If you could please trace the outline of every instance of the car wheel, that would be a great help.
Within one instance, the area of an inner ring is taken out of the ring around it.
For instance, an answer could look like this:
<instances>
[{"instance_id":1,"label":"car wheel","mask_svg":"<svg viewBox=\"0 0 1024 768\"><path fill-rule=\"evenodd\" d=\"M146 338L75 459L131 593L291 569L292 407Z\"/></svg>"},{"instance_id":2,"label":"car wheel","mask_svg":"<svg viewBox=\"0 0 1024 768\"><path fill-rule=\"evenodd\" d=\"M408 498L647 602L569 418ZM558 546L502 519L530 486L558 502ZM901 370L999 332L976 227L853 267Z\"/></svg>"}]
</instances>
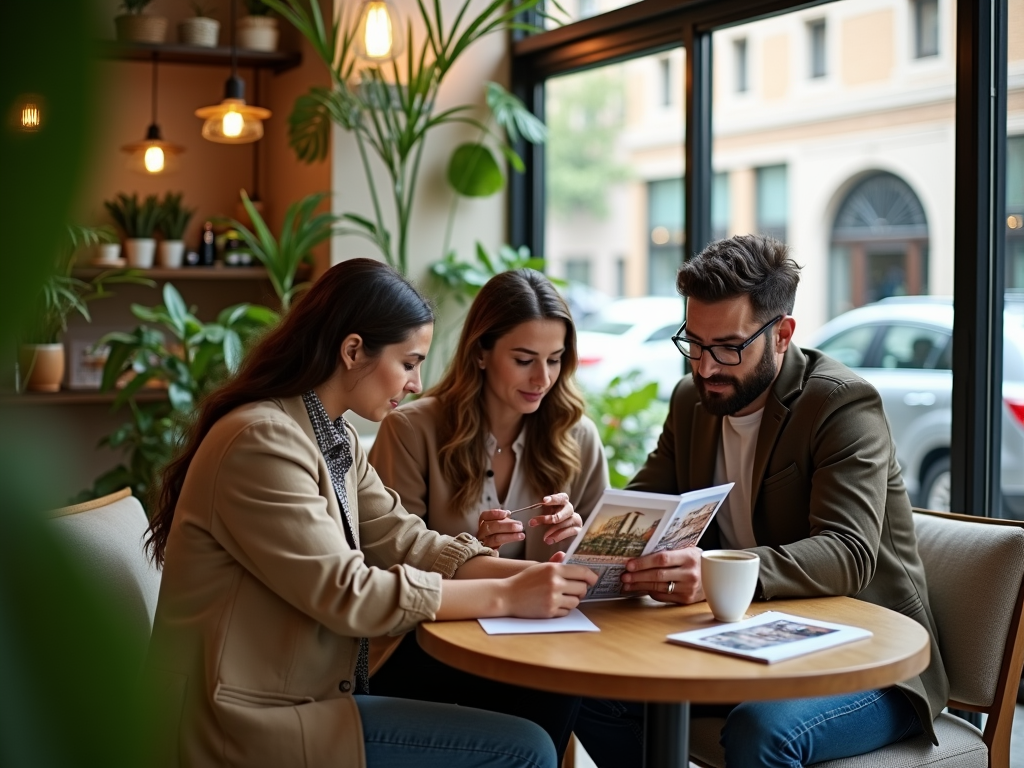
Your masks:
<instances>
[{"instance_id":1,"label":"car wheel","mask_svg":"<svg viewBox=\"0 0 1024 768\"><path fill-rule=\"evenodd\" d=\"M950 508L951 489L950 484L950 462L948 457L944 457L937 460L930 466L923 482L920 497L926 509L948 512Z\"/></svg>"}]
</instances>

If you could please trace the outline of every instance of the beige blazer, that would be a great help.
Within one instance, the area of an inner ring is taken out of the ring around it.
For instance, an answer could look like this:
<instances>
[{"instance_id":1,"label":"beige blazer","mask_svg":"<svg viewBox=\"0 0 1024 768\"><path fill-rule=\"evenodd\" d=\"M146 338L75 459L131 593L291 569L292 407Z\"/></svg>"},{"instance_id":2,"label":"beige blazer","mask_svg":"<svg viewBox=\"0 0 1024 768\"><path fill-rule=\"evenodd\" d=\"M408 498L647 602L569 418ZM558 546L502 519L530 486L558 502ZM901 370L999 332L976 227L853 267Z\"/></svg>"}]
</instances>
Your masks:
<instances>
[{"instance_id":1,"label":"beige blazer","mask_svg":"<svg viewBox=\"0 0 1024 768\"><path fill-rule=\"evenodd\" d=\"M151 698L159 705L152 748L161 765L336 768L366 764L358 710L352 696L359 638L404 633L421 621L433 619L440 603L441 582L472 556L494 553L471 537L447 537L427 529L420 518L404 511L396 494L383 486L351 429L354 464L345 477L352 518L357 521L361 551L348 548L340 508L302 400L298 397L254 403L238 408L213 425L192 462L176 510L167 545L166 558L147 667Z\"/></svg>"},{"instance_id":2,"label":"beige blazer","mask_svg":"<svg viewBox=\"0 0 1024 768\"><path fill-rule=\"evenodd\" d=\"M937 642L937 631L930 609L923 565L918 554L913 516L878 391L846 367L815 350L803 350L791 345L766 403L755 450L750 511L760 562L759 599L837 595L851 596L897 611L919 622L932 636L930 666L920 675L900 684L934 742L932 722L948 699L948 684ZM628 487L637 490L675 494L712 485L722 420L704 410L691 377L677 384L657 447ZM714 520L699 544L706 549L719 547L718 527Z\"/></svg>"},{"instance_id":3,"label":"beige blazer","mask_svg":"<svg viewBox=\"0 0 1024 768\"><path fill-rule=\"evenodd\" d=\"M514 509L539 502L539 493L565 492L584 521L597 504L608 485L607 464L596 425L585 415L572 429L572 435L579 445L581 470L564 488L535 489L527 482L525 468L530 456L518 455L512 483L503 504L498 501L493 481L485 476L484 493L476 505L461 512L451 509L453 491L440 468L437 436L440 406L435 397L425 397L399 407L384 419L369 454L371 462L386 485L396 491L408 511L425 519L431 529L453 536L463 533L477 534L480 511L498 508ZM500 549L501 555L546 562L556 551L565 551L571 542L571 538L552 546L543 541L544 527L525 526L525 547L507 544ZM516 518L526 521L538 511L532 510ZM522 448L522 434L514 445Z\"/></svg>"}]
</instances>

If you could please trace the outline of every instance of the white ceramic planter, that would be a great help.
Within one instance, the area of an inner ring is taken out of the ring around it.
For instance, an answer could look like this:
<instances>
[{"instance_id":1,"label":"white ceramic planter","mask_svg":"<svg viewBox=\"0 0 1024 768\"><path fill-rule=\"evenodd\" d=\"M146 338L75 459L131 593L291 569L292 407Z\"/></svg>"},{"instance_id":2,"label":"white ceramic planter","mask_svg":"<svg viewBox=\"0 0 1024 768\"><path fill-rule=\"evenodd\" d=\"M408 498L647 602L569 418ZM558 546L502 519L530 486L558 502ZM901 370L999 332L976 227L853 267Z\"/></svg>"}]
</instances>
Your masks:
<instances>
[{"instance_id":1,"label":"white ceramic planter","mask_svg":"<svg viewBox=\"0 0 1024 768\"><path fill-rule=\"evenodd\" d=\"M156 247L156 241L152 238L130 238L125 241L124 245L128 266L134 268L147 269L153 266Z\"/></svg>"},{"instance_id":2,"label":"white ceramic planter","mask_svg":"<svg viewBox=\"0 0 1024 768\"><path fill-rule=\"evenodd\" d=\"M240 48L259 51L272 52L277 50L279 32L276 18L265 16L245 16L239 20L236 27L238 44Z\"/></svg>"},{"instance_id":3,"label":"white ceramic planter","mask_svg":"<svg viewBox=\"0 0 1024 768\"><path fill-rule=\"evenodd\" d=\"M96 255L92 263L96 266L114 268L119 267L124 265L124 260L120 257L121 247L121 243L100 243L96 249Z\"/></svg>"},{"instance_id":4,"label":"white ceramic planter","mask_svg":"<svg viewBox=\"0 0 1024 768\"><path fill-rule=\"evenodd\" d=\"M220 22L206 17L192 17L180 22L178 26L179 40L182 44L200 47L216 47L218 43Z\"/></svg>"},{"instance_id":5,"label":"white ceramic planter","mask_svg":"<svg viewBox=\"0 0 1024 768\"><path fill-rule=\"evenodd\" d=\"M63 343L54 344L27 344L21 346L19 357L19 374L23 382L22 388L30 391L49 392L59 392L65 371L65 352Z\"/></svg>"},{"instance_id":6,"label":"white ceramic planter","mask_svg":"<svg viewBox=\"0 0 1024 768\"><path fill-rule=\"evenodd\" d=\"M160 16L153 16L146 14L125 14L114 18L117 40L126 41L157 44L165 43L168 23L167 18Z\"/></svg>"},{"instance_id":7,"label":"white ceramic planter","mask_svg":"<svg viewBox=\"0 0 1024 768\"><path fill-rule=\"evenodd\" d=\"M182 266L185 249L185 243L181 240L165 240L159 243L159 257L158 262L160 267L173 269L177 269Z\"/></svg>"}]
</instances>

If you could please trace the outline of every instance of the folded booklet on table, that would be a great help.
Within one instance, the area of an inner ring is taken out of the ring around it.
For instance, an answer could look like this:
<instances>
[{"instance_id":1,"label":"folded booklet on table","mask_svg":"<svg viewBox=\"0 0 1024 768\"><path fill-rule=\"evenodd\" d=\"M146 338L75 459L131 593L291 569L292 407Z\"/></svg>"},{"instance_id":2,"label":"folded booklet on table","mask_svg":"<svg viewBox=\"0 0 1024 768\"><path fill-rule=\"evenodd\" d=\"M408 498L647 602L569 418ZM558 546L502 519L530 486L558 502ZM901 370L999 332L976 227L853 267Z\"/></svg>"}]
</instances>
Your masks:
<instances>
[{"instance_id":1,"label":"folded booklet on table","mask_svg":"<svg viewBox=\"0 0 1024 768\"><path fill-rule=\"evenodd\" d=\"M598 582L587 591L584 600L614 599L633 596L622 592L621 576L629 559L662 551L695 546L734 484L730 483L680 495L671 495L608 489L567 551L565 562L589 566L598 576Z\"/></svg>"},{"instance_id":2,"label":"folded booklet on table","mask_svg":"<svg viewBox=\"0 0 1024 768\"><path fill-rule=\"evenodd\" d=\"M847 643L872 637L872 631L852 626L819 621L775 611L768 611L747 620L669 635L667 639L674 643L736 656L765 663L776 662Z\"/></svg>"}]
</instances>

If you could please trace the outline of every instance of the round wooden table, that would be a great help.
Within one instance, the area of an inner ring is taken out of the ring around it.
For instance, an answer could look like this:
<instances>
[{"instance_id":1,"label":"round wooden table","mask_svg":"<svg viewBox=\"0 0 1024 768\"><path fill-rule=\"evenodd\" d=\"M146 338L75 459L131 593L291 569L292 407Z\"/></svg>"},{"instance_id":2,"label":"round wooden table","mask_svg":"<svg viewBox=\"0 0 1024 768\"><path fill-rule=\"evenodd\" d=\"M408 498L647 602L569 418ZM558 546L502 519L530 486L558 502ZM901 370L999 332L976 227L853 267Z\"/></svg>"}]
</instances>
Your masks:
<instances>
[{"instance_id":1,"label":"round wooden table","mask_svg":"<svg viewBox=\"0 0 1024 768\"><path fill-rule=\"evenodd\" d=\"M823 696L886 687L915 676L928 666L930 655L929 635L918 623L898 613L853 598L833 597L774 601L752 604L748 616L771 610L871 629L874 637L770 665L672 644L665 639L668 634L715 625L706 602L687 606L664 605L648 598L582 604L581 609L602 630L598 633L578 633L488 636L476 621L434 622L420 624L416 633L423 650L448 665L493 680L565 694L647 702L645 765L665 768L688 765L689 702L716 703Z\"/></svg>"}]
</instances>

